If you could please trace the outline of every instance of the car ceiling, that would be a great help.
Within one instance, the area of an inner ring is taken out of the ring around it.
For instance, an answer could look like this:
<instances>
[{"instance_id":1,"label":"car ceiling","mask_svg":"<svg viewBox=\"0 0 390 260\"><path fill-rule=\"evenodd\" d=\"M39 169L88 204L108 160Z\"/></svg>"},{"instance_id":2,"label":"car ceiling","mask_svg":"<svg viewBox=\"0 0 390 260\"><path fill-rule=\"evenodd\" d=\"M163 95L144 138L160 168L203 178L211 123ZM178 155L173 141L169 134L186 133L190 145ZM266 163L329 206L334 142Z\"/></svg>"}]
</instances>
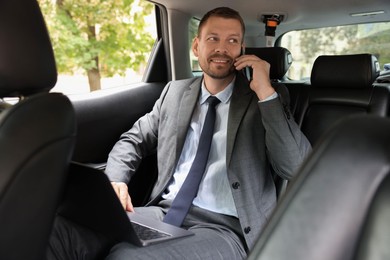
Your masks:
<instances>
[{"instance_id":1,"label":"car ceiling","mask_svg":"<svg viewBox=\"0 0 390 260\"><path fill-rule=\"evenodd\" d=\"M271 0L267 1L263 0L157 0L153 2L163 4L167 9L171 9L189 14L194 17L201 18L203 14L212 9L219 6L227 6L239 11L247 26L247 36L264 35L264 24L260 22L262 15L282 14L286 17L280 24L277 29L277 35L296 29L313 28L360 23L365 22L390 21L390 0ZM350 14L372 12L374 11L384 11L384 14L353 17Z\"/></svg>"}]
</instances>

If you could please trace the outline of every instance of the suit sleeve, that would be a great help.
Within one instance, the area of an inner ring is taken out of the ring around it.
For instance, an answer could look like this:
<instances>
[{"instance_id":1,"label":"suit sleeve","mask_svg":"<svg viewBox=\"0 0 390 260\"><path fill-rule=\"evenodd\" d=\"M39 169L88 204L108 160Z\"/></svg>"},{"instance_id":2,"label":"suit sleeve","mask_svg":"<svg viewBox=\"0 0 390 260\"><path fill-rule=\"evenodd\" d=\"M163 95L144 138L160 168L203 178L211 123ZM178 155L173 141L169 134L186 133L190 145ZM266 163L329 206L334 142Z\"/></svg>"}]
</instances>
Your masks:
<instances>
[{"instance_id":1,"label":"suit sleeve","mask_svg":"<svg viewBox=\"0 0 390 260\"><path fill-rule=\"evenodd\" d=\"M262 120L266 133L265 139L267 151L271 165L276 173L284 179L291 179L311 150L311 145L296 123L289 109L289 99L288 92L285 86L280 85L275 88L279 95L279 97L270 101L264 102L258 104L262 116Z\"/></svg>"},{"instance_id":2,"label":"suit sleeve","mask_svg":"<svg viewBox=\"0 0 390 260\"><path fill-rule=\"evenodd\" d=\"M120 136L120 138L114 146L109 155L106 167L105 172L111 181L129 183L131 178L137 170L143 158L148 155L156 151L157 147L158 130L160 117L160 109L170 85L170 82L164 89L160 97L156 102L151 112L145 115L135 122L131 129Z\"/></svg>"}]
</instances>

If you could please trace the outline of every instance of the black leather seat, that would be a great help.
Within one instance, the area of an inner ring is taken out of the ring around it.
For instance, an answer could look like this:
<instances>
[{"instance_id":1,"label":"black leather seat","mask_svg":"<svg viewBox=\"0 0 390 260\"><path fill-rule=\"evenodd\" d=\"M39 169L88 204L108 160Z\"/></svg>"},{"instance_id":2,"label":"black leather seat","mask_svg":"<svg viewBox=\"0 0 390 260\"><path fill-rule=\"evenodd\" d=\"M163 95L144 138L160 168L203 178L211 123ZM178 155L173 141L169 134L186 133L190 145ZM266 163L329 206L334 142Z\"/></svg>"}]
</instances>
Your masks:
<instances>
[{"instance_id":1,"label":"black leather seat","mask_svg":"<svg viewBox=\"0 0 390 260\"><path fill-rule=\"evenodd\" d=\"M297 260L343 260L358 259L362 260L389 259L390 253L390 175L390 123L389 119L366 115L352 117L340 123L321 139L311 155L306 161L279 204L248 259Z\"/></svg>"},{"instance_id":2,"label":"black leather seat","mask_svg":"<svg viewBox=\"0 0 390 260\"><path fill-rule=\"evenodd\" d=\"M379 65L376 58L372 55L368 54L359 54L357 55L347 55L321 56L317 58L313 66L311 77L311 86L307 87L306 92L301 92L303 102L299 103L295 114L297 121L300 125L303 132L312 144L313 146L323 133L339 120L351 115L362 114L371 114L386 117L389 104L389 91L387 87L373 86L373 83L379 74Z\"/></svg>"},{"instance_id":3,"label":"black leather seat","mask_svg":"<svg viewBox=\"0 0 390 260\"><path fill-rule=\"evenodd\" d=\"M244 52L247 54L255 55L266 61L270 64L270 79L275 82L281 81L290 67L292 63L292 56L289 50L285 48L281 47L265 47L261 48L253 47L247 47Z\"/></svg>"},{"instance_id":4,"label":"black leather seat","mask_svg":"<svg viewBox=\"0 0 390 260\"><path fill-rule=\"evenodd\" d=\"M273 83L283 83L287 87L290 101L290 109L291 113L295 118L296 110L298 105L301 100L302 93L306 87L306 85L301 83L297 83L293 81L288 81L286 74L292 64L293 60L291 52L287 49L282 47L247 47L246 50L246 54L250 54L255 55L266 61L270 64L270 78Z\"/></svg>"},{"instance_id":5,"label":"black leather seat","mask_svg":"<svg viewBox=\"0 0 390 260\"><path fill-rule=\"evenodd\" d=\"M0 145L1 149L0 168L0 259L44 259L47 243L58 202L64 185L68 163L71 157L76 129L74 110L68 98L61 94L47 93L55 84L57 76L55 62L52 49L45 25L36 0L0 0ZM4 98L16 97L21 100L15 104Z\"/></svg>"}]
</instances>

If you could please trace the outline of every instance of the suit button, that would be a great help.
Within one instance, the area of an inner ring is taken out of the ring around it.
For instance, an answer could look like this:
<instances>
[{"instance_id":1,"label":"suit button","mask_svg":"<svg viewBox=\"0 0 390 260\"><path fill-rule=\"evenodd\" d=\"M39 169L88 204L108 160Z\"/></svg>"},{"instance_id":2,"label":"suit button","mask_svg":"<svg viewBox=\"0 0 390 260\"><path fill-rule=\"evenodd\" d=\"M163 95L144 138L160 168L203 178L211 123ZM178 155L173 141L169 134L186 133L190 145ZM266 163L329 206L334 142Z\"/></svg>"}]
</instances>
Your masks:
<instances>
[{"instance_id":1,"label":"suit button","mask_svg":"<svg viewBox=\"0 0 390 260\"><path fill-rule=\"evenodd\" d=\"M247 234L251 231L251 228L249 226L244 228L244 233Z\"/></svg>"},{"instance_id":2,"label":"suit button","mask_svg":"<svg viewBox=\"0 0 390 260\"><path fill-rule=\"evenodd\" d=\"M234 182L232 185L233 189L238 189L240 187L240 183L238 182Z\"/></svg>"}]
</instances>

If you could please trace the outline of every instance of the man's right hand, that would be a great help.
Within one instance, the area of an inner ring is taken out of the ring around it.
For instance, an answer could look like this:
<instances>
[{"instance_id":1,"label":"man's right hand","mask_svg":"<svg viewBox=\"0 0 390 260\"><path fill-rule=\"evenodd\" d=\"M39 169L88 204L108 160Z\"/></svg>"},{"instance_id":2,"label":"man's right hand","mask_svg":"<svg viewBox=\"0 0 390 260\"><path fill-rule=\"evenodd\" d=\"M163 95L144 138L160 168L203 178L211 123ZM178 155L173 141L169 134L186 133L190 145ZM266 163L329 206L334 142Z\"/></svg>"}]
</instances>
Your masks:
<instances>
[{"instance_id":1,"label":"man's right hand","mask_svg":"<svg viewBox=\"0 0 390 260\"><path fill-rule=\"evenodd\" d=\"M111 182L112 186L118 197L122 205L125 210L130 212L134 212L134 210L129 193L128 192L128 187L126 183L122 182Z\"/></svg>"}]
</instances>

